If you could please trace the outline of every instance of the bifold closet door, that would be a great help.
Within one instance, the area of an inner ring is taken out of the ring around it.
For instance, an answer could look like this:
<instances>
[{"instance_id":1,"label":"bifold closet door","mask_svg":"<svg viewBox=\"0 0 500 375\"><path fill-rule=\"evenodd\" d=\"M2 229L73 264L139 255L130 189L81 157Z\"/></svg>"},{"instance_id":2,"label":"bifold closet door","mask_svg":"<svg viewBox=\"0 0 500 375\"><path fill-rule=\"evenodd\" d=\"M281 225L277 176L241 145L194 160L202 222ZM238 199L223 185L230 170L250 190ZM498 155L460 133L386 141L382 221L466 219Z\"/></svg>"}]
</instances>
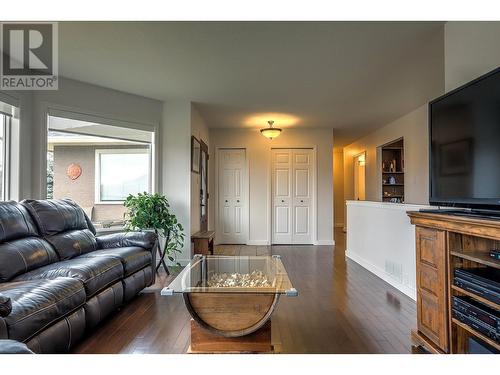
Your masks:
<instances>
[{"instance_id":1,"label":"bifold closet door","mask_svg":"<svg viewBox=\"0 0 500 375\"><path fill-rule=\"evenodd\" d=\"M219 210L217 230L220 242L226 244L245 244L247 235L246 203L246 153L245 149L220 149L218 153L218 161L219 165L218 172L218 210Z\"/></svg>"},{"instance_id":2,"label":"bifold closet door","mask_svg":"<svg viewBox=\"0 0 500 375\"><path fill-rule=\"evenodd\" d=\"M313 151L309 149L273 149L272 154L272 244L309 244L313 242L312 230L313 180Z\"/></svg>"}]
</instances>

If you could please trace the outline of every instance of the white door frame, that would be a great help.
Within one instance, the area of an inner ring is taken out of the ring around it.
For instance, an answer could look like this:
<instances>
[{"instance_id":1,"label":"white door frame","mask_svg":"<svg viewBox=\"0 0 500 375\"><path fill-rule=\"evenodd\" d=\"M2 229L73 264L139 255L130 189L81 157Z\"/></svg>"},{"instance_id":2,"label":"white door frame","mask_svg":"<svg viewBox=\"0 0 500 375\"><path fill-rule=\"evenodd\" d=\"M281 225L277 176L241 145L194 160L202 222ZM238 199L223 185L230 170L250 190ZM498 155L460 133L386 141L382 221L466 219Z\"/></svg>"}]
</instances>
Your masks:
<instances>
[{"instance_id":1,"label":"white door frame","mask_svg":"<svg viewBox=\"0 0 500 375\"><path fill-rule=\"evenodd\" d=\"M312 236L312 245L318 245L317 224L317 153L317 145L302 145L300 146L292 146L270 147L269 151L270 155L269 171L268 175L269 181L267 201L267 213L269 225L268 228L267 240L269 245L272 245L273 218L272 199L273 175L272 177L273 165L273 159L272 154L273 150L286 149L308 149L312 150L312 175L313 173L312 180L313 185L312 188L313 195L312 204L312 226L311 230Z\"/></svg>"},{"instance_id":2,"label":"white door frame","mask_svg":"<svg viewBox=\"0 0 500 375\"><path fill-rule=\"evenodd\" d=\"M243 186L245 197L245 201L243 213L244 221L245 243L248 244L249 240L250 223L249 211L250 213L249 202L249 193L250 191L249 186L250 182L249 173L249 159L248 150L246 146L238 147L229 147L215 146L215 166L214 170L215 174L214 180L215 184L215 198L213 207L215 208L215 244L220 244L221 242L220 238L219 217L219 164L220 150L245 150L245 172L244 174L245 182Z\"/></svg>"}]
</instances>

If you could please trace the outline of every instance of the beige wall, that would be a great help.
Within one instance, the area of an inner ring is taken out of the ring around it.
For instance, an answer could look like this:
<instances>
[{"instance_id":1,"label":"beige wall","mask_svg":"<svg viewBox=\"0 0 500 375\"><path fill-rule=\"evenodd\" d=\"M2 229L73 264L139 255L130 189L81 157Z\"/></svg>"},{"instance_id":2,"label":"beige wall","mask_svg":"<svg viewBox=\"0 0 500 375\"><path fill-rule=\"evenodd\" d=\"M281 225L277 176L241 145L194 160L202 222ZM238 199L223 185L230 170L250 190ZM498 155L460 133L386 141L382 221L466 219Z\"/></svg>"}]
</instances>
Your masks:
<instances>
[{"instance_id":1,"label":"beige wall","mask_svg":"<svg viewBox=\"0 0 500 375\"><path fill-rule=\"evenodd\" d=\"M201 175L196 173L191 172L191 234L198 232L200 229L200 187ZM202 141L210 147L209 136L209 130L204 120L194 105L192 103L191 108L191 131L193 136ZM211 204L213 200L209 200L209 204Z\"/></svg>"},{"instance_id":2,"label":"beige wall","mask_svg":"<svg viewBox=\"0 0 500 375\"><path fill-rule=\"evenodd\" d=\"M378 147L402 137L404 138L405 166L405 203L422 204L428 204L428 133L427 104L364 137L344 148L344 199L351 200L354 196L354 176L353 157L366 150L366 200L373 201L381 201L382 188L381 183L381 159Z\"/></svg>"},{"instance_id":3,"label":"beige wall","mask_svg":"<svg viewBox=\"0 0 500 375\"><path fill-rule=\"evenodd\" d=\"M161 129L162 145L161 155L162 187L161 193L165 195L169 201L172 213L175 214L179 222L183 226L185 235L184 245L181 254L178 254L178 261L185 265L191 258L190 219L191 193L190 151L191 137L191 102L183 100L171 100L163 103L163 112Z\"/></svg>"},{"instance_id":4,"label":"beige wall","mask_svg":"<svg viewBox=\"0 0 500 375\"><path fill-rule=\"evenodd\" d=\"M367 200L381 201L381 193L380 157L377 153L377 147L400 137L405 137L405 187L406 203L428 204L428 133L427 104L412 112L347 146L344 150L344 189L345 199L353 199L353 174L352 157L362 151L367 150L366 176L367 190ZM444 62L445 90L449 91L478 77L500 66L500 48L498 48L498 38L500 34L500 22L446 22L444 30Z\"/></svg>"},{"instance_id":5,"label":"beige wall","mask_svg":"<svg viewBox=\"0 0 500 375\"><path fill-rule=\"evenodd\" d=\"M500 66L500 50L499 46L500 32L500 22L447 22L445 25L445 83L446 91L449 91L478 77Z\"/></svg>"},{"instance_id":6,"label":"beige wall","mask_svg":"<svg viewBox=\"0 0 500 375\"><path fill-rule=\"evenodd\" d=\"M158 130L161 119L162 109L162 103L156 100L69 79L59 76L59 90L33 91L31 139L32 143L30 151L31 163L25 167L31 169L32 177L30 198L44 198L46 194L46 165L45 144L42 140L46 140L47 118L47 113L52 110L60 110L79 114L83 116L90 115L95 119L100 118L97 122L105 124L110 120L119 124L129 124L136 128L151 131ZM26 110L30 108L22 107L21 113ZM159 141L156 146L161 146Z\"/></svg>"},{"instance_id":7,"label":"beige wall","mask_svg":"<svg viewBox=\"0 0 500 375\"><path fill-rule=\"evenodd\" d=\"M337 227L345 227L344 212L345 201L344 198L344 166L343 149L335 149L333 155L333 170L334 192L334 225Z\"/></svg>"},{"instance_id":8,"label":"beige wall","mask_svg":"<svg viewBox=\"0 0 500 375\"><path fill-rule=\"evenodd\" d=\"M300 147L316 147L317 153L317 236L319 244L331 244L333 240L333 165L332 161L333 143L333 129L285 129L279 137L271 141L261 135L258 129L210 129L210 174L209 181L212 197L215 197L215 172L216 148L246 148L250 175L249 188L249 244L266 244L270 243L271 226L270 221L270 189L271 147L287 148ZM215 228L215 200L211 199L212 204L209 213L209 224L211 228Z\"/></svg>"},{"instance_id":9,"label":"beige wall","mask_svg":"<svg viewBox=\"0 0 500 375\"><path fill-rule=\"evenodd\" d=\"M126 208L121 204L95 204L95 150L107 148L125 148L122 146L74 146L54 146L54 198L70 198L74 200L81 206L85 208L89 208L94 207L92 220L97 221L105 220L122 219ZM66 172L67 168L72 162L80 165L82 169L82 174L78 179L72 180L66 176ZM128 145L126 148L132 148Z\"/></svg>"}]
</instances>

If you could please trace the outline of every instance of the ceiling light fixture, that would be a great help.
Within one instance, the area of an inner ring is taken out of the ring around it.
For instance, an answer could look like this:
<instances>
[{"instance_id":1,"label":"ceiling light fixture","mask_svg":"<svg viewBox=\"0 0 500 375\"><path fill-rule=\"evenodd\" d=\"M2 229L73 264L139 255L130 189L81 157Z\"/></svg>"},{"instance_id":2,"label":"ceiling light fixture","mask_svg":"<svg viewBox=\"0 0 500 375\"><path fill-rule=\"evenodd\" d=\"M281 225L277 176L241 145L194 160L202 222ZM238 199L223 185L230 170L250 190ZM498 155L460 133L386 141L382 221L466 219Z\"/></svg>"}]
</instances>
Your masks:
<instances>
[{"instance_id":1,"label":"ceiling light fixture","mask_svg":"<svg viewBox=\"0 0 500 375\"><path fill-rule=\"evenodd\" d=\"M281 134L282 130L282 129L273 127L274 123L274 121L270 120L269 122L268 120L269 127L265 128L260 130L261 134L267 138L272 139L277 137Z\"/></svg>"}]
</instances>

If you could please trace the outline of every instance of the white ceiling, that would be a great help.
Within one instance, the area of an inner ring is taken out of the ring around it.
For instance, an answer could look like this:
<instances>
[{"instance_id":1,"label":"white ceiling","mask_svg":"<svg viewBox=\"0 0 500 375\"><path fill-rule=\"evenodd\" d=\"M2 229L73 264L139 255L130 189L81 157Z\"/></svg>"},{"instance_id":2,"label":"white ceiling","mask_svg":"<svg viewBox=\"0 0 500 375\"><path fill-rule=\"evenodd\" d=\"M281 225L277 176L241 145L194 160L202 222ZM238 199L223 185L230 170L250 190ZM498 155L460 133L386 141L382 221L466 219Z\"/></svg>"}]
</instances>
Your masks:
<instances>
[{"instance_id":1,"label":"white ceiling","mask_svg":"<svg viewBox=\"0 0 500 375\"><path fill-rule=\"evenodd\" d=\"M160 100L186 99L194 102L211 128L260 127L250 119L262 113L274 113L259 118L273 117L277 126L335 127L336 147L350 142L367 131L381 126L420 106L443 91L443 23L430 22L111 22L61 22L59 26L60 74L67 77ZM288 125L285 115L294 119Z\"/></svg>"}]
</instances>

